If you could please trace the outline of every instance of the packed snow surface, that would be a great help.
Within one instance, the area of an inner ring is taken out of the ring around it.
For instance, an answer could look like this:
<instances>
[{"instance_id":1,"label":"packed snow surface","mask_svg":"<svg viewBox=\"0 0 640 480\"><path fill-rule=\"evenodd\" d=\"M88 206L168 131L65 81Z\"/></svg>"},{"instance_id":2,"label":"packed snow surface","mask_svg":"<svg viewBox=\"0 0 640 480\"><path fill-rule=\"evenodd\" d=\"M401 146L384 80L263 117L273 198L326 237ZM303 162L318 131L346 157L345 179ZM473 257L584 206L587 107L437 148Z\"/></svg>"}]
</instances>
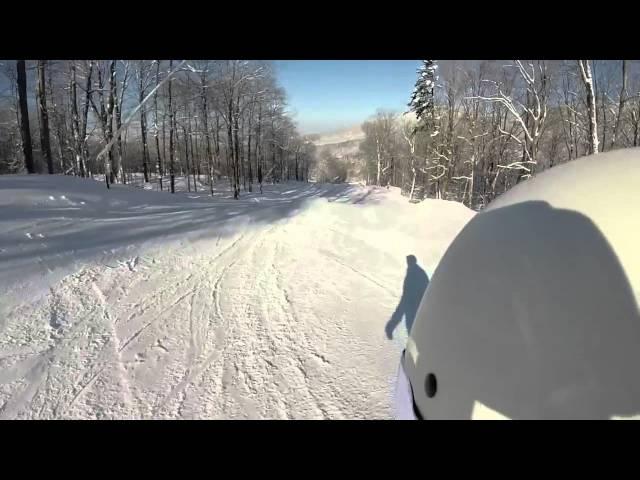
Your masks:
<instances>
[{"instance_id":1,"label":"packed snow surface","mask_svg":"<svg viewBox=\"0 0 640 480\"><path fill-rule=\"evenodd\" d=\"M240 200L233 200L226 183L216 184L213 197L204 184L196 192L167 193L117 184L108 191L103 183L67 176L0 176L0 418L323 419L390 418L392 393L399 356L407 337L403 322L388 340L384 328L401 299L408 255L414 255L429 278L453 238L474 214L459 203L433 200L411 205L396 189L305 183L265 184L264 193L243 191Z\"/></svg>"}]
</instances>

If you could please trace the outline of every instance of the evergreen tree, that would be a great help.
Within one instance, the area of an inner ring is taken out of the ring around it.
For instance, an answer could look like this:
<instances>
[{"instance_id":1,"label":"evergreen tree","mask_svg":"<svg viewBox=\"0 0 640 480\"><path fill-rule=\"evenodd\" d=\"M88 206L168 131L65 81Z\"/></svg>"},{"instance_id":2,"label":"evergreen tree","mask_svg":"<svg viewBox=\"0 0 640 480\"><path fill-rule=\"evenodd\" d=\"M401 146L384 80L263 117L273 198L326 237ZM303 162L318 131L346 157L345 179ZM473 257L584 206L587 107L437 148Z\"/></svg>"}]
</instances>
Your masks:
<instances>
[{"instance_id":1,"label":"evergreen tree","mask_svg":"<svg viewBox=\"0 0 640 480\"><path fill-rule=\"evenodd\" d=\"M418 125L424 126L429 124L433 120L435 115L434 96L435 83L437 79L436 74L437 65L434 60L423 60L423 65L417 70L418 76L410 101L408 105L411 111L415 113L418 121Z\"/></svg>"}]
</instances>

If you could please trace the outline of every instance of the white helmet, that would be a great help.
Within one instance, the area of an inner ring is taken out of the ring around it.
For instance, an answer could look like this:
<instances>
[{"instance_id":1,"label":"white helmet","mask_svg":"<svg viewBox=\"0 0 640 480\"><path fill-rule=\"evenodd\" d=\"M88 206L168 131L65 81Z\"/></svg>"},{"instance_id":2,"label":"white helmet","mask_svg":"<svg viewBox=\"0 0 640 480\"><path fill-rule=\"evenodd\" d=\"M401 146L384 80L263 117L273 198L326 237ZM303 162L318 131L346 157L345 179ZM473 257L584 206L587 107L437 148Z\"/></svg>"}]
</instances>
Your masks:
<instances>
[{"instance_id":1,"label":"white helmet","mask_svg":"<svg viewBox=\"0 0 640 480\"><path fill-rule=\"evenodd\" d=\"M640 149L625 149L587 157L552 168L513 188L472 219L457 236L438 265L420 305L401 363L398 398L412 398L415 417L427 419L511 418L515 419L610 418L640 415L640 193Z\"/></svg>"}]
</instances>

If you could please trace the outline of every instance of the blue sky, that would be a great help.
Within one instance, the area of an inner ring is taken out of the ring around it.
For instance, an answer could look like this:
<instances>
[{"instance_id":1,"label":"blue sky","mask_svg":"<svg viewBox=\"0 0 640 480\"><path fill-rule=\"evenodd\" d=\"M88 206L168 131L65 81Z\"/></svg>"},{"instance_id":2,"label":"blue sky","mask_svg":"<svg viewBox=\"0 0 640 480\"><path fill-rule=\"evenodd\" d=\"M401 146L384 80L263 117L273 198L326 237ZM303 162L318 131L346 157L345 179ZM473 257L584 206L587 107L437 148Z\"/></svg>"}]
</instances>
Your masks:
<instances>
[{"instance_id":1,"label":"blue sky","mask_svg":"<svg viewBox=\"0 0 640 480\"><path fill-rule=\"evenodd\" d=\"M370 61L334 60L275 61L279 83L286 89L289 105L289 109L294 112L299 129L303 133L323 133L355 125L362 122L379 108L398 110L405 110L416 79L416 71L420 64L420 60L411 61L401 60Z\"/></svg>"}]
</instances>

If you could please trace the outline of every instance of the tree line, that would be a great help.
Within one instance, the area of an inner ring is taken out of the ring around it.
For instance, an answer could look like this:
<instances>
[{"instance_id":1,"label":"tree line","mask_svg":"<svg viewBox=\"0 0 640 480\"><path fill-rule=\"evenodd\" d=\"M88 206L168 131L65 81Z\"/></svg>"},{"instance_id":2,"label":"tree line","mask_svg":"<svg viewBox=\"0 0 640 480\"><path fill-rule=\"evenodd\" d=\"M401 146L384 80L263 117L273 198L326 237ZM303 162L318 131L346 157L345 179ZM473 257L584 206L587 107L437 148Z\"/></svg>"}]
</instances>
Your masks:
<instances>
[{"instance_id":1,"label":"tree line","mask_svg":"<svg viewBox=\"0 0 640 480\"><path fill-rule=\"evenodd\" d=\"M1 69L5 78L0 104L0 173L60 173L85 177L104 176L106 185L132 182L135 173L141 173L144 181L157 183L158 189L175 192L175 176L186 176L189 191L205 184L213 194L215 182L225 178L237 199L243 189L250 191L266 182L308 179L314 160L314 147L311 141L299 134L287 111L286 94L276 81L273 65L265 61L219 60L106 60L32 61L18 60L3 62Z\"/></svg>"},{"instance_id":2,"label":"tree line","mask_svg":"<svg viewBox=\"0 0 640 480\"><path fill-rule=\"evenodd\" d=\"M618 148L637 147L640 143L640 62L624 60L579 60L549 61L539 60L444 62L425 60L419 69L414 92L408 95L407 113L380 111L362 126L365 136L360 146L360 165L353 173L370 184L398 186L412 201L427 197L458 200L474 208L481 208L496 196L541 171L582 156Z\"/></svg>"}]
</instances>

